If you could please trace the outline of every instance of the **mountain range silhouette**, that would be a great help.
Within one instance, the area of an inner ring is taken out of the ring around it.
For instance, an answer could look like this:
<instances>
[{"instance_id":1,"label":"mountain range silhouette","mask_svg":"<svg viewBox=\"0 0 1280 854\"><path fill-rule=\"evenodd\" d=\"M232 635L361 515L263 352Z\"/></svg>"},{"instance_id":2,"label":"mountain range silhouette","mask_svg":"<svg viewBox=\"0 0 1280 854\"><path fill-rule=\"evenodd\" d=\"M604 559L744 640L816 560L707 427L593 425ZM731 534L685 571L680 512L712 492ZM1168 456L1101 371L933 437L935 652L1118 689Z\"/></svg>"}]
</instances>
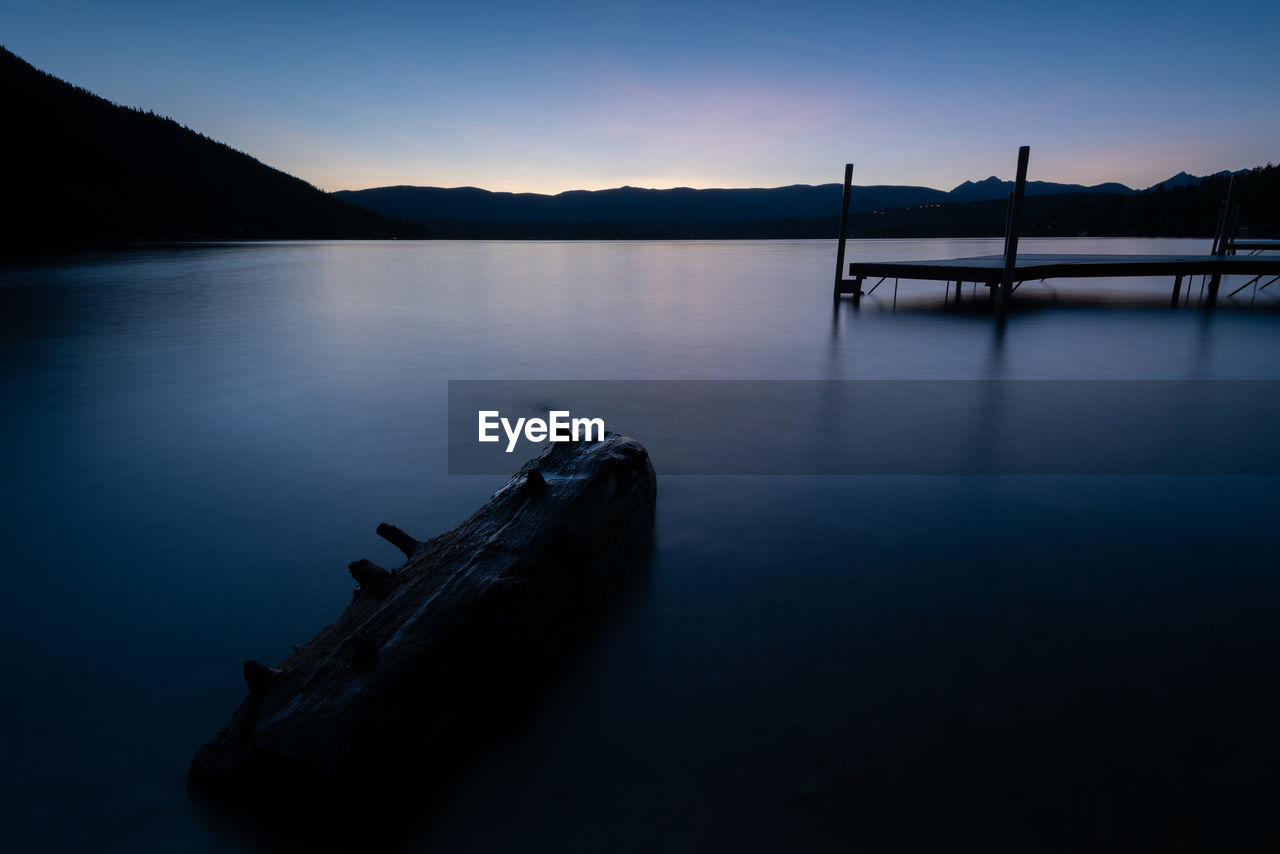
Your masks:
<instances>
[{"instance_id":1,"label":"mountain range silhouette","mask_svg":"<svg viewBox=\"0 0 1280 854\"><path fill-rule=\"evenodd\" d=\"M492 223L583 224L587 223L700 225L820 219L839 215L843 185L834 183L746 189L646 189L627 186L597 191L576 190L553 194L496 192L472 187L447 188L400 185L334 193L340 198L384 214L438 228L450 223ZM919 186L884 185L852 186L850 196L851 214L928 206L964 204L1006 200L1014 182L993 176L980 181L967 181L948 191ZM1091 186L1031 180L1026 186L1027 197L1135 196L1143 192L1113 181ZM1207 179L1182 172L1147 189L1199 186Z\"/></svg>"},{"instance_id":2,"label":"mountain range silhouette","mask_svg":"<svg viewBox=\"0 0 1280 854\"><path fill-rule=\"evenodd\" d=\"M796 185L773 188L729 189L648 189L629 187L592 191L574 190L553 195L494 192L471 187L449 188L398 186L335 192L335 196L391 216L422 222L443 219L457 219L478 222L603 222L634 223L651 222L716 223L827 217L840 212L842 184ZM850 212L890 209L921 205L1005 199L1014 184L993 177L979 182L966 182L949 192L926 187L883 185L851 187ZM1133 194L1132 188L1113 183L1090 187L1029 181L1027 195L1049 195L1066 193Z\"/></svg>"}]
</instances>

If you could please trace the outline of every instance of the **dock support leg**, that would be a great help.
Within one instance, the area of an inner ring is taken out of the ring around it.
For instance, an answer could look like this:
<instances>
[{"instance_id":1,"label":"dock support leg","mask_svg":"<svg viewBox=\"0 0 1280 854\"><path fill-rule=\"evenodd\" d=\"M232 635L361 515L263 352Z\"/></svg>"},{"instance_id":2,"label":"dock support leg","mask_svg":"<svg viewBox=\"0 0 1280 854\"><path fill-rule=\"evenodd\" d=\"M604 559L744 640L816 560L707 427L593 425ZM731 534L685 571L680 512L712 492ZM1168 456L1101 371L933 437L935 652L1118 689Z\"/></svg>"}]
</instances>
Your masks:
<instances>
[{"instance_id":1,"label":"dock support leg","mask_svg":"<svg viewBox=\"0 0 1280 854\"><path fill-rule=\"evenodd\" d=\"M855 305L859 304L862 294L862 284L865 277L857 276L854 280L852 295Z\"/></svg>"},{"instance_id":2,"label":"dock support leg","mask_svg":"<svg viewBox=\"0 0 1280 854\"><path fill-rule=\"evenodd\" d=\"M1007 224L1006 247L1003 273L998 301L998 308L1003 313L1006 309L1011 298L1016 261L1021 212L1025 193L1026 178L1029 155L1029 146L1021 146L1019 150L1014 192L1010 204Z\"/></svg>"},{"instance_id":3,"label":"dock support leg","mask_svg":"<svg viewBox=\"0 0 1280 854\"><path fill-rule=\"evenodd\" d=\"M1234 224L1235 200L1234 174L1229 178L1227 197L1222 203L1220 217L1211 252L1214 256L1223 256L1234 253L1228 250L1234 238L1235 222Z\"/></svg>"},{"instance_id":4,"label":"dock support leg","mask_svg":"<svg viewBox=\"0 0 1280 854\"><path fill-rule=\"evenodd\" d=\"M841 294L841 288L845 273L844 267L845 261L847 227L853 164L846 164L844 176L840 230L838 241L834 288L834 296L837 300Z\"/></svg>"},{"instance_id":5,"label":"dock support leg","mask_svg":"<svg viewBox=\"0 0 1280 854\"><path fill-rule=\"evenodd\" d=\"M1216 303L1221 281L1221 273L1214 273L1210 278L1209 283L1206 304L1211 307Z\"/></svg>"},{"instance_id":6,"label":"dock support leg","mask_svg":"<svg viewBox=\"0 0 1280 854\"><path fill-rule=\"evenodd\" d=\"M962 282L958 280L956 281L955 300L956 304L959 305L962 299Z\"/></svg>"},{"instance_id":7,"label":"dock support leg","mask_svg":"<svg viewBox=\"0 0 1280 854\"><path fill-rule=\"evenodd\" d=\"M1235 213L1235 188L1234 175L1229 179L1227 197L1223 204L1222 213L1213 248L1213 255L1221 257L1232 253L1231 245L1234 239L1234 234L1236 226ZM1210 277L1206 307L1211 307L1216 304L1222 273L1216 272Z\"/></svg>"},{"instance_id":8,"label":"dock support leg","mask_svg":"<svg viewBox=\"0 0 1280 854\"><path fill-rule=\"evenodd\" d=\"M1178 274L1175 279L1171 300L1171 307L1176 307L1179 299L1183 276Z\"/></svg>"}]
</instances>

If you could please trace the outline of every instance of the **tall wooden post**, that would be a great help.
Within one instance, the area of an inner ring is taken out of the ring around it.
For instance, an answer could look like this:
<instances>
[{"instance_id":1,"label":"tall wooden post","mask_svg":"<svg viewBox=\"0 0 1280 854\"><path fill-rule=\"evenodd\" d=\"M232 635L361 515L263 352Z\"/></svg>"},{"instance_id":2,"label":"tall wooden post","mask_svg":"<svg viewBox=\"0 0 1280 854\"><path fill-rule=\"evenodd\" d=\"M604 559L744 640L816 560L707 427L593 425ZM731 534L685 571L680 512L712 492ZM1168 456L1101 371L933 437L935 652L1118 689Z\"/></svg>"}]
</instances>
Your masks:
<instances>
[{"instance_id":1,"label":"tall wooden post","mask_svg":"<svg viewBox=\"0 0 1280 854\"><path fill-rule=\"evenodd\" d=\"M1004 243L1002 247L1002 256L1007 255L1009 238L1011 231L1010 226L1013 204L1013 192L1007 193L1006 210L1006 216L1004 238Z\"/></svg>"},{"instance_id":2,"label":"tall wooden post","mask_svg":"<svg viewBox=\"0 0 1280 854\"><path fill-rule=\"evenodd\" d=\"M1217 256L1223 256L1227 254L1227 247L1230 240L1228 235L1234 199L1234 184L1235 176L1231 175L1229 182L1227 196L1223 203L1211 253Z\"/></svg>"},{"instance_id":3,"label":"tall wooden post","mask_svg":"<svg viewBox=\"0 0 1280 854\"><path fill-rule=\"evenodd\" d=\"M1216 256L1219 254L1218 249L1226 215L1226 201L1224 200L1220 205L1218 222L1215 228L1215 232L1211 248L1211 255Z\"/></svg>"},{"instance_id":4,"label":"tall wooden post","mask_svg":"<svg viewBox=\"0 0 1280 854\"><path fill-rule=\"evenodd\" d=\"M1232 175L1229 182L1228 191L1213 248L1213 254L1220 257L1226 256L1232 239L1235 225L1234 218L1234 184L1235 176ZM1216 271L1210 278L1207 299L1207 305L1211 306L1215 304L1220 287L1221 273Z\"/></svg>"},{"instance_id":5,"label":"tall wooden post","mask_svg":"<svg viewBox=\"0 0 1280 854\"><path fill-rule=\"evenodd\" d=\"M834 288L834 297L838 299L842 293L841 289L844 273L847 228L853 164L849 163L845 166L840 227L838 242ZM858 296L858 292L854 291L855 301Z\"/></svg>"},{"instance_id":6,"label":"tall wooden post","mask_svg":"<svg viewBox=\"0 0 1280 854\"><path fill-rule=\"evenodd\" d=\"M1008 216L1003 275L998 300L998 307L1002 313L1006 309L1012 293L1013 278L1016 261L1021 211L1025 192L1026 176L1029 157L1029 146L1020 146L1019 151L1015 186Z\"/></svg>"}]
</instances>

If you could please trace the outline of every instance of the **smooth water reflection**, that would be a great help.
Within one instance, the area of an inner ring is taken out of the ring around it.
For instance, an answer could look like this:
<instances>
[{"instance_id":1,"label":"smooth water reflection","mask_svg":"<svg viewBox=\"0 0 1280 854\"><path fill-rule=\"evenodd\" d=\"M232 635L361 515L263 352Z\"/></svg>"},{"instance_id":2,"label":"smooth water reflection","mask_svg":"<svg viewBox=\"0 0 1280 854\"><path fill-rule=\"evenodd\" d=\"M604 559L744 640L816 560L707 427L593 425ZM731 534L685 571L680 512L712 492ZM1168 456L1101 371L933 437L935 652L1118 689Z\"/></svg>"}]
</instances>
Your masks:
<instances>
[{"instance_id":1,"label":"smooth water reflection","mask_svg":"<svg viewBox=\"0 0 1280 854\"><path fill-rule=\"evenodd\" d=\"M503 479L446 476L446 381L458 379L1278 379L1280 366L1274 313L1062 306L1015 313L1001 338L986 315L941 311L941 287L902 282L895 307L887 283L857 308L830 300L830 243L342 243L254 245L128 253L0 274L0 362L5 562L11 592L0 605L0 637L11 652L2 719L5 732L3 850L232 850L279 845L202 820L183 792L188 758L243 697L242 659L279 660L332 619L349 600L348 560L398 561L372 529L385 519L424 537L457 524ZM850 845L1074 847L1124 839L1141 848L1172 841L1253 844L1271 827L1277 717L1274 543L1276 477L661 477L657 551L650 580L605 632L577 656L524 726L481 752L441 802L385 844L409 850L782 850ZM851 258L938 257L992 252L991 241L866 241L851 246ZM1203 250L1197 241L1074 241L1056 251L1175 252ZM1170 282L1135 281L1109 291L1167 304Z\"/></svg>"}]
</instances>

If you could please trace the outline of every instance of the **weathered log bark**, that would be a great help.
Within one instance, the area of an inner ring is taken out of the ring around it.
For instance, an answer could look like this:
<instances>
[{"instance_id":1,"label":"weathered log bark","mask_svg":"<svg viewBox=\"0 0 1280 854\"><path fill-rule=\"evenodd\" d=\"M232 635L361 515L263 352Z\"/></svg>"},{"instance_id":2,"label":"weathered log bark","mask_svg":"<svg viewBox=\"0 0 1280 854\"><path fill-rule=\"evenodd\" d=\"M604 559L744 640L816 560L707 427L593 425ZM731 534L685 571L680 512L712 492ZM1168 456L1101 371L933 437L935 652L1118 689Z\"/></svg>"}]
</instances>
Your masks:
<instances>
[{"instance_id":1,"label":"weathered log bark","mask_svg":"<svg viewBox=\"0 0 1280 854\"><path fill-rule=\"evenodd\" d=\"M632 439L611 434L598 443L556 444L521 469L482 507L454 530L420 543L394 526L380 525L377 532L406 554L407 563L393 572L361 559L348 567L359 584L352 603L338 619L274 669L250 660L243 669L250 693L219 732L195 754L189 774L192 788L274 799L287 792L361 798L432 774L432 761L448 753L459 724L510 697L510 688L551 661L604 590L649 548L657 483L646 450Z\"/></svg>"}]
</instances>

